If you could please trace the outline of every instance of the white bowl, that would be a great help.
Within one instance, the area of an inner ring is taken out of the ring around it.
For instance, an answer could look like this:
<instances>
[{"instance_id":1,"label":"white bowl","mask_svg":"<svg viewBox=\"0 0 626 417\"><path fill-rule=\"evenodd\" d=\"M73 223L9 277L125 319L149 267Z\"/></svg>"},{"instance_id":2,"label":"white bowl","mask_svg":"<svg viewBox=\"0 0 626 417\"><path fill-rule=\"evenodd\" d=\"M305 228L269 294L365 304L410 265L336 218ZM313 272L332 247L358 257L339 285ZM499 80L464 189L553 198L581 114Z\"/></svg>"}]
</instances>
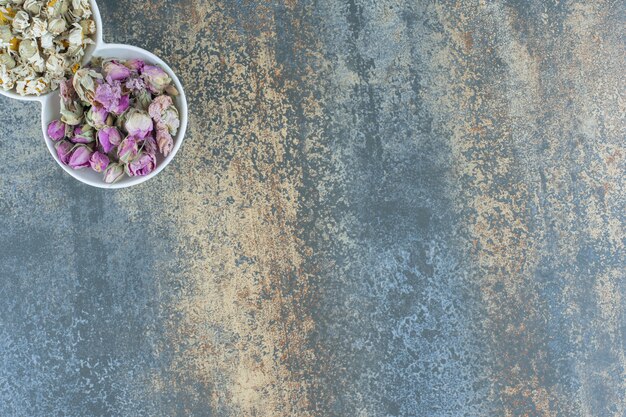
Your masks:
<instances>
[{"instance_id":1,"label":"white bowl","mask_svg":"<svg viewBox=\"0 0 626 417\"><path fill-rule=\"evenodd\" d=\"M80 181L92 186L102 188L124 188L142 183L155 176L165 168L172 160L182 144L185 135L187 124L187 104L185 94L180 81L168 65L155 55L138 47L126 45L100 43L93 54L93 57L128 59L134 58L141 59L150 64L157 64L168 73L180 94L176 97L172 97L180 115L180 127L174 139L174 146L170 154L165 158L159 154L157 158L157 166L155 170L146 176L129 177L125 175L117 182L113 184L106 184L103 179L104 175L87 168L75 170L68 166L61 163L56 152L55 144L47 135L47 127L52 120L60 119L60 99L58 90L47 96L43 102L42 121L42 129L47 146L54 158L65 171Z\"/></svg>"},{"instance_id":2,"label":"white bowl","mask_svg":"<svg viewBox=\"0 0 626 417\"><path fill-rule=\"evenodd\" d=\"M98 6L95 0L90 0L93 17L96 27L96 32L94 36L95 44L88 45L85 50L85 53L81 62L84 64L90 61L93 54L99 45L103 44L102 29L102 21ZM11 98L23 101L36 101L43 102L47 96L51 95L52 91L40 96L22 96L13 91L5 91L0 88L0 94L5 96Z\"/></svg>"},{"instance_id":3,"label":"white bowl","mask_svg":"<svg viewBox=\"0 0 626 417\"><path fill-rule=\"evenodd\" d=\"M188 118L188 108L184 90L177 76L167 64L155 55L143 49L128 45L104 43L102 39L102 26L100 14L95 0L90 0L96 26L95 45L91 45L86 51L83 64L87 63L94 57L128 59L134 58L141 59L150 64L156 64L168 73L179 93L178 97L173 97L174 102L180 114L180 127L174 139L174 146L170 154L164 158L161 154L157 158L157 168L148 175L144 176L129 177L125 175L117 182L113 184L106 184L103 179L104 175L87 168L75 170L61 163L56 152L55 143L47 136L47 127L50 122L60 118L60 100L59 91L54 91L41 96L21 96L13 92L0 91L3 95L23 101L39 101L42 105L42 113L41 122L44 139L51 154L57 163L69 174L76 179L86 184L96 187L110 189L124 188L142 183L157 175L170 163L178 151L184 139Z\"/></svg>"}]
</instances>

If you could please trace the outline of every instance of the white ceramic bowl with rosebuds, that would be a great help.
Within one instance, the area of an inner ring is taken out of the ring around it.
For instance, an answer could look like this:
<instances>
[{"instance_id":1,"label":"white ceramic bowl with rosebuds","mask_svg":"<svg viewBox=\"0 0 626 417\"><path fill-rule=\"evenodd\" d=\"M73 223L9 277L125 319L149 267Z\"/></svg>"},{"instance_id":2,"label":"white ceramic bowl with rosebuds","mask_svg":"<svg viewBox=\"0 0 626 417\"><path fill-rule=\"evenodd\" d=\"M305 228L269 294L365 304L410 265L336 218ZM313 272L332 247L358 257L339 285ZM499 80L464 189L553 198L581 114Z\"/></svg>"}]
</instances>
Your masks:
<instances>
[{"instance_id":1,"label":"white ceramic bowl with rosebuds","mask_svg":"<svg viewBox=\"0 0 626 417\"><path fill-rule=\"evenodd\" d=\"M41 122L44 139L51 154L60 167L74 178L86 184L96 187L110 189L124 188L142 183L157 175L171 162L182 144L186 132L188 117L188 111L186 98L184 90L177 76L165 62L153 54L143 49L128 45L105 43L102 38L102 25L100 13L95 0L91 0L93 19L96 24L95 45L89 45L86 49L82 63L86 64L93 58L109 58L123 60L136 59L143 60L148 64L160 66L170 77L179 94L172 98L180 116L180 125L174 140L172 151L165 157L158 155L156 168L149 175L129 177L125 175L119 180L112 184L105 183L103 174L94 171L88 168L78 169L73 169L60 161L55 147L56 143L48 137L48 125L53 121L61 118L60 107L60 94L58 90L39 96L21 96L15 93L0 90L0 94L23 101L39 101L42 105L42 113Z\"/></svg>"}]
</instances>

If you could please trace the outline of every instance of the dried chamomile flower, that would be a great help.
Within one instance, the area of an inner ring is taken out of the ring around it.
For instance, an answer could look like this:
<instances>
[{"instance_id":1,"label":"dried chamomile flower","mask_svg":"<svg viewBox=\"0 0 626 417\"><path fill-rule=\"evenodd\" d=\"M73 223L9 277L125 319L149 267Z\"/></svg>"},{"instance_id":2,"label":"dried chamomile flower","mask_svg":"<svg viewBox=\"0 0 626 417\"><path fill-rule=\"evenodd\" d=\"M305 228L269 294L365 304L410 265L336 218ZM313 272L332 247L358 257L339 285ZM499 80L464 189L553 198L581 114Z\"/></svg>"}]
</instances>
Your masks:
<instances>
[{"instance_id":1,"label":"dried chamomile flower","mask_svg":"<svg viewBox=\"0 0 626 417\"><path fill-rule=\"evenodd\" d=\"M36 54L38 54L38 49L37 42L32 39L26 39L21 42L18 49L19 57L23 60L28 60Z\"/></svg>"},{"instance_id":2,"label":"dried chamomile flower","mask_svg":"<svg viewBox=\"0 0 626 417\"><path fill-rule=\"evenodd\" d=\"M21 33L30 26L30 16L26 11L21 10L16 13L13 19L12 23L12 27L16 32Z\"/></svg>"},{"instance_id":3,"label":"dried chamomile flower","mask_svg":"<svg viewBox=\"0 0 626 417\"><path fill-rule=\"evenodd\" d=\"M83 34L92 35L96 33L96 25L94 20L87 19L85 20L80 21L80 24L83 30Z\"/></svg>"},{"instance_id":4,"label":"dried chamomile flower","mask_svg":"<svg viewBox=\"0 0 626 417\"><path fill-rule=\"evenodd\" d=\"M16 66L16 62L15 61L9 53L0 53L0 66L4 66L8 69L12 69Z\"/></svg>"},{"instance_id":5,"label":"dried chamomile flower","mask_svg":"<svg viewBox=\"0 0 626 417\"><path fill-rule=\"evenodd\" d=\"M29 28L32 34L32 37L36 38L40 38L43 34L47 32L48 28L48 26L47 21L37 17L34 17L33 20L31 27Z\"/></svg>"},{"instance_id":6,"label":"dried chamomile flower","mask_svg":"<svg viewBox=\"0 0 626 417\"><path fill-rule=\"evenodd\" d=\"M67 27L67 23L65 19L61 17L56 17L49 20L48 25L48 30L51 34L56 35L58 35L66 31Z\"/></svg>"},{"instance_id":7,"label":"dried chamomile flower","mask_svg":"<svg viewBox=\"0 0 626 417\"><path fill-rule=\"evenodd\" d=\"M57 88L65 77L69 77L79 68L87 46L95 43L92 38L98 29L92 17L90 0L0 0L0 53L8 53L12 61L6 57L1 58L3 67L0 82L0 88L7 90L15 88L17 93L38 95Z\"/></svg>"},{"instance_id":8,"label":"dried chamomile flower","mask_svg":"<svg viewBox=\"0 0 626 417\"><path fill-rule=\"evenodd\" d=\"M92 15L91 8L88 0L72 0L72 12L75 16L84 18L88 18Z\"/></svg>"},{"instance_id":9,"label":"dried chamomile flower","mask_svg":"<svg viewBox=\"0 0 626 417\"><path fill-rule=\"evenodd\" d=\"M10 43L14 36L9 25L0 25L0 48L4 49L10 47Z\"/></svg>"},{"instance_id":10,"label":"dried chamomile flower","mask_svg":"<svg viewBox=\"0 0 626 417\"><path fill-rule=\"evenodd\" d=\"M25 0L23 4L23 6L24 10L34 16L40 14L42 7L42 1L36 0Z\"/></svg>"}]
</instances>

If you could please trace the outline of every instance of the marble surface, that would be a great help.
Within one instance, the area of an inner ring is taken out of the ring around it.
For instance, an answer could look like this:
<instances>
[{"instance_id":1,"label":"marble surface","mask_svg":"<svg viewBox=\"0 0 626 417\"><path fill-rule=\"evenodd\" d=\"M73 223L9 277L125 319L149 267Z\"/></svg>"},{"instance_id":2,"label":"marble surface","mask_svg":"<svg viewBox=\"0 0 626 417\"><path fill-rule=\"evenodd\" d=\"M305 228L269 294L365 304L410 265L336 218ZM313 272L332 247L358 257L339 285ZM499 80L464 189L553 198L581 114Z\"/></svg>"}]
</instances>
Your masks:
<instances>
[{"instance_id":1,"label":"marble surface","mask_svg":"<svg viewBox=\"0 0 626 417\"><path fill-rule=\"evenodd\" d=\"M149 183L119 191L102 191L76 182L56 165L42 141L38 106L0 98L0 413L7 416L626 416L626 408L625 41L626 5L614 0L529 1L285 0L100 0L105 40L142 46L162 57L178 74L188 93L190 121L185 143L170 166Z\"/></svg>"}]
</instances>

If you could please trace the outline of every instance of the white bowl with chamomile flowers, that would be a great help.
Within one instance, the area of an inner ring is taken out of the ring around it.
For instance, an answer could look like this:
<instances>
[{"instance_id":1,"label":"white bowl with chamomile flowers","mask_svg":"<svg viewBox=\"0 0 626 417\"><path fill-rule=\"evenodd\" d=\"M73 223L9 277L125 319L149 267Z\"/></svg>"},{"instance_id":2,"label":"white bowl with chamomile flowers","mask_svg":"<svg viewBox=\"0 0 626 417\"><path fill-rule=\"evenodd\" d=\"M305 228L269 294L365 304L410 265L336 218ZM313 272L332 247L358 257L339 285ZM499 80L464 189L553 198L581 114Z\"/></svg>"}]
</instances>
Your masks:
<instances>
[{"instance_id":1,"label":"white bowl with chamomile flowers","mask_svg":"<svg viewBox=\"0 0 626 417\"><path fill-rule=\"evenodd\" d=\"M84 56L63 78L49 76L58 85L50 85L51 90L38 95L37 88L22 83L20 90L6 91L0 88L0 94L20 100L42 102L42 129L47 147L55 160L66 172L79 181L95 187L112 189L129 187L146 181L160 173L171 161L179 149L185 136L188 118L186 97L178 77L164 61L150 52L130 45L103 43L100 15L95 0L56 0L70 7L90 7L90 18L95 24L91 40L83 42ZM56 1L46 3L58 6ZM73 31L79 32L78 23ZM27 90L36 94L24 94ZM29 7L29 0L23 3ZM81 22L82 27L88 26Z\"/></svg>"}]
</instances>

